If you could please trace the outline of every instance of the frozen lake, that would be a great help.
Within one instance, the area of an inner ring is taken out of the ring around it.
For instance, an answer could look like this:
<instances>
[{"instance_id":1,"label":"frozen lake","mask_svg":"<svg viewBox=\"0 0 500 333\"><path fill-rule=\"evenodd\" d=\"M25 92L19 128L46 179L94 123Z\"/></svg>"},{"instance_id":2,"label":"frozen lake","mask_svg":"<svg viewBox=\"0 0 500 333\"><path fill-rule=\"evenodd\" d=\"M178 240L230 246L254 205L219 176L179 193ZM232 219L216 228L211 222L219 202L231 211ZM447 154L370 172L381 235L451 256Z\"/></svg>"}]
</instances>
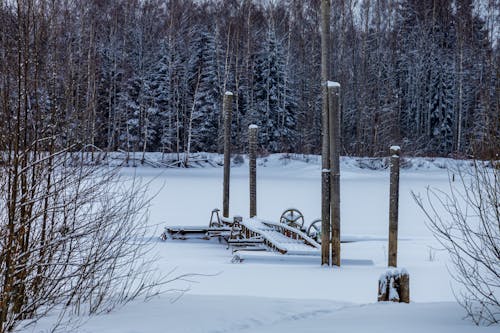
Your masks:
<instances>
[{"instance_id":1,"label":"frozen lake","mask_svg":"<svg viewBox=\"0 0 500 333\"><path fill-rule=\"evenodd\" d=\"M151 234L156 245L153 255L159 255L157 262L159 269L165 272L174 271L172 276L189 273L202 274L169 284L170 289L185 291L185 295L178 299L179 293L174 291L155 298L147 303L135 302L112 314L94 318L81 327L82 332L253 332L326 332L337 326L343 332L383 332L395 325L407 325L404 332L449 332L494 331L477 327L461 319L465 314L455 301L447 268L449 260L425 225L423 213L419 210L411 195L411 191L424 194L428 185L445 190L449 187L447 170L432 166L402 170L400 184L398 266L406 268L410 275L410 289L411 305L376 303L378 278L387 268L387 252L389 171L361 169L345 159L341 168L341 234L362 238L372 237L380 240L366 241L342 244L341 253L342 259L356 259L372 261L372 265L345 265L340 268L320 267L319 258L298 263L289 261L261 260L232 264L233 252L215 241L160 241L158 237L166 225L208 225L211 209L222 207L222 168L165 169L139 168L128 168L122 171L126 178L135 175L144 181L150 182L151 193L155 194L150 210ZM274 155L265 160L259 159L257 182L258 216L264 219L277 221L285 208L296 207L303 213L307 223L320 216L320 168L318 163L283 160ZM248 216L248 170L245 164L231 169L230 215ZM46 320L38 329L46 327L51 320Z\"/></svg>"}]
</instances>

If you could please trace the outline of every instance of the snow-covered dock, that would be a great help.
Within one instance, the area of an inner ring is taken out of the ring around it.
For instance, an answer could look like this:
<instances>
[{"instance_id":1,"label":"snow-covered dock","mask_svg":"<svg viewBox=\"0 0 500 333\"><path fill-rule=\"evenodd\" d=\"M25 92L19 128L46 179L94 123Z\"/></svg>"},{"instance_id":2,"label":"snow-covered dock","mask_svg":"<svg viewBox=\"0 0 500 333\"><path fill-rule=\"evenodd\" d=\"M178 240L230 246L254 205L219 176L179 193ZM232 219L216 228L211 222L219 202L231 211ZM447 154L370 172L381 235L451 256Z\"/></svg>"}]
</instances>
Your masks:
<instances>
[{"instance_id":1,"label":"snow-covered dock","mask_svg":"<svg viewBox=\"0 0 500 333\"><path fill-rule=\"evenodd\" d=\"M247 237L256 237L260 236L264 239L264 243L271 249L283 254L296 255L318 255L321 247L317 242L300 230L291 226L281 223L266 221L256 218L244 219L241 224L242 228L242 233Z\"/></svg>"},{"instance_id":2,"label":"snow-covered dock","mask_svg":"<svg viewBox=\"0 0 500 333\"><path fill-rule=\"evenodd\" d=\"M198 226L171 226L165 227L165 231L161 237L165 241L167 238L184 240L194 238L210 239L215 238L223 239L227 242L229 246L237 247L241 250L267 250L289 255L308 255L316 256L320 254L321 245L311 236L301 229L301 226L296 224L288 224L283 219L280 223L276 222L263 220L256 217L252 218L244 219L238 216L233 218L219 217L219 209L213 209L208 227Z\"/></svg>"}]
</instances>

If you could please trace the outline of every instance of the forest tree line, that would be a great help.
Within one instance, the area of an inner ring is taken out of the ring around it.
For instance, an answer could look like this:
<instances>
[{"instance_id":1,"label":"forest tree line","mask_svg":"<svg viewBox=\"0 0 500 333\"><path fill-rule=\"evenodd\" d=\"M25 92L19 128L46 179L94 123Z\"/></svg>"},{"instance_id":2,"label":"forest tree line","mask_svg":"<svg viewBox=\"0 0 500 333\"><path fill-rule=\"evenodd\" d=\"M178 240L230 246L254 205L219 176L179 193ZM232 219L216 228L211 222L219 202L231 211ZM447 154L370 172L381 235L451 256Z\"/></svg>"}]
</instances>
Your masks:
<instances>
[{"instance_id":1,"label":"forest tree line","mask_svg":"<svg viewBox=\"0 0 500 333\"><path fill-rule=\"evenodd\" d=\"M321 144L321 107L319 1L286 0L266 1L249 0L205 1L183 0L50 1L49 0L0 1L0 99L2 135L9 135L15 124L32 130L25 132L35 138L54 137L61 147L97 148L107 151L218 152L222 151L222 98L225 90L235 93L232 119L233 151L244 152L246 148L248 124L259 125L259 145L261 153L276 152L319 153ZM389 145L400 144L407 154L421 155L494 157L499 151L500 135L499 0L332 0L331 27L331 80L341 83L341 125L342 155L386 156ZM43 149L44 140L37 143Z\"/></svg>"}]
</instances>

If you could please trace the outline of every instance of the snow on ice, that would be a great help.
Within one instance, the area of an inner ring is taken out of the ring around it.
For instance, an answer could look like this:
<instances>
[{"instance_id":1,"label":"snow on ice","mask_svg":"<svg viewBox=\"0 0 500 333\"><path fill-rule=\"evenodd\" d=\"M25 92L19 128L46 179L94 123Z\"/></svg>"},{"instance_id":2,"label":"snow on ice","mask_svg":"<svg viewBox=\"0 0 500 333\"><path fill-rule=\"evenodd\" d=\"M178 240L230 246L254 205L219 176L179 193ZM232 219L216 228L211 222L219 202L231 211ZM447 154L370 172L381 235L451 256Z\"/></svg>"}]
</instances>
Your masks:
<instances>
[{"instance_id":1,"label":"snow on ice","mask_svg":"<svg viewBox=\"0 0 500 333\"><path fill-rule=\"evenodd\" d=\"M428 185L448 191L448 173L442 166L453 162L441 159L436 160L414 159L407 162L412 166L401 171L400 189L398 262L411 272L410 286L411 304L377 303L377 283L380 275L387 271L387 248L389 172L383 168L361 168L357 159L343 158L341 165L341 234L354 242L342 243L342 267L321 267L319 257L284 260L266 258L276 258L275 254L261 254L237 264L231 262L233 251L215 241L160 241L158 236L166 225L194 225L207 226L211 210L222 205L222 168L158 169L149 167L127 168L122 171L125 177L136 175L144 181L151 182L152 203L150 211L151 241L157 242L154 255L158 255L157 267L166 274L174 269L173 275L195 273L200 275L173 282L167 286L171 291L146 302L136 301L113 313L94 317L80 327L79 332L92 333L220 332L388 332L399 326L400 332L452 333L498 332L498 327L479 328L463 319L465 312L455 301L451 287L453 282L447 269L449 259L445 251L437 251L429 257L429 248L440 249L439 245L425 226L423 215L417 208L409 192L424 193ZM277 222L285 207L296 207L303 213L307 224L320 216L321 167L319 157L288 158L284 155L272 155L259 160L257 200L260 218ZM248 214L248 165L246 161L232 170L230 214ZM49 317L22 332L46 332L57 318Z\"/></svg>"}]
</instances>

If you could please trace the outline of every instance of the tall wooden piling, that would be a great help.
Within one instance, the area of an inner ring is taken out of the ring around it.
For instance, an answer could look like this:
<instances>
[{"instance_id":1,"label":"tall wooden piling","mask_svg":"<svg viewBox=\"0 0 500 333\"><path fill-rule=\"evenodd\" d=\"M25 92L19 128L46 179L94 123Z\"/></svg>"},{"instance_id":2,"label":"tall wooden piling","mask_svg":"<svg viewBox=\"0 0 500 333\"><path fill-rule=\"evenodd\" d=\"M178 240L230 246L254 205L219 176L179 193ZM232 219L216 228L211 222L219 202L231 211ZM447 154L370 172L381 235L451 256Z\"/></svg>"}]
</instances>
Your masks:
<instances>
[{"instance_id":1,"label":"tall wooden piling","mask_svg":"<svg viewBox=\"0 0 500 333\"><path fill-rule=\"evenodd\" d=\"M331 255L332 265L340 266L341 259L340 252L340 167L339 163L340 155L340 83L328 81L327 85L328 93L329 119L329 127L330 141L329 145L330 167L330 189L331 241Z\"/></svg>"},{"instance_id":2,"label":"tall wooden piling","mask_svg":"<svg viewBox=\"0 0 500 333\"><path fill-rule=\"evenodd\" d=\"M322 226L321 230L322 236L322 254L321 265L330 265L330 176L329 138L328 101L327 81L329 77L329 60L330 38L330 16L331 0L321 0L321 75L322 97L322 200L321 206L322 210L321 214Z\"/></svg>"},{"instance_id":3,"label":"tall wooden piling","mask_svg":"<svg viewBox=\"0 0 500 333\"><path fill-rule=\"evenodd\" d=\"M231 124L232 102L233 95L231 92L227 91L224 96L223 105L224 131L224 165L223 188L223 217L229 217L229 208L230 186L230 168L231 146Z\"/></svg>"},{"instance_id":4,"label":"tall wooden piling","mask_svg":"<svg viewBox=\"0 0 500 333\"><path fill-rule=\"evenodd\" d=\"M389 219L389 243L388 266L397 267L397 252L398 230L398 217L399 195L399 183L400 161L400 146L392 146L390 149L390 196Z\"/></svg>"},{"instance_id":5,"label":"tall wooden piling","mask_svg":"<svg viewBox=\"0 0 500 333\"><path fill-rule=\"evenodd\" d=\"M321 186L322 190L321 209L321 239L322 265L330 265L330 246L331 236L330 225L330 171L327 167L322 170L321 177L322 184Z\"/></svg>"},{"instance_id":6,"label":"tall wooden piling","mask_svg":"<svg viewBox=\"0 0 500 333\"><path fill-rule=\"evenodd\" d=\"M256 161L257 139L257 135L258 125L250 125L249 128L249 170L250 204L250 212L249 216L251 218L257 215L256 192Z\"/></svg>"}]
</instances>

